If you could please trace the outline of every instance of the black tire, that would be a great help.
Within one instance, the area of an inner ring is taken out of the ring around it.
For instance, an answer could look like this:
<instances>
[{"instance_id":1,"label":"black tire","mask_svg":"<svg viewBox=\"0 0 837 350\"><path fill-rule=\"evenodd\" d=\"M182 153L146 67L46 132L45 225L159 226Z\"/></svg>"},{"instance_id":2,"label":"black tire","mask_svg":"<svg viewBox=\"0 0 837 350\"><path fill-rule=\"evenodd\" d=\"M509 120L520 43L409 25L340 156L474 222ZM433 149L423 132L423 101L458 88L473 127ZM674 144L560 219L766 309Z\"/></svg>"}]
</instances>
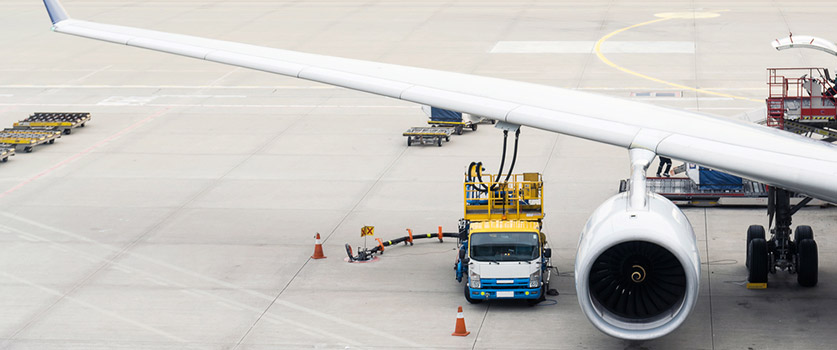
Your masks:
<instances>
[{"instance_id":1,"label":"black tire","mask_svg":"<svg viewBox=\"0 0 837 350\"><path fill-rule=\"evenodd\" d=\"M798 243L799 242L806 239L814 239L813 232L812 228L810 226L806 225L800 225L796 227L794 234L794 241Z\"/></svg>"},{"instance_id":2,"label":"black tire","mask_svg":"<svg viewBox=\"0 0 837 350\"><path fill-rule=\"evenodd\" d=\"M455 133L458 135L462 135L463 133L463 126L459 125L455 127Z\"/></svg>"},{"instance_id":3,"label":"black tire","mask_svg":"<svg viewBox=\"0 0 837 350\"><path fill-rule=\"evenodd\" d=\"M85 123L83 123L79 126L81 127L85 127Z\"/></svg>"},{"instance_id":4,"label":"black tire","mask_svg":"<svg viewBox=\"0 0 837 350\"><path fill-rule=\"evenodd\" d=\"M478 127L478 124L471 124L470 127L472 131L476 131Z\"/></svg>"},{"instance_id":5,"label":"black tire","mask_svg":"<svg viewBox=\"0 0 837 350\"><path fill-rule=\"evenodd\" d=\"M482 302L484 300L480 299L472 299L470 296L469 289L466 281L466 285L464 287L464 295L466 300L471 304L478 304Z\"/></svg>"},{"instance_id":6,"label":"black tire","mask_svg":"<svg viewBox=\"0 0 837 350\"><path fill-rule=\"evenodd\" d=\"M747 253L746 266L749 267L750 257L749 243L754 239L757 238L765 239L765 230L763 226L759 225L750 225L747 231L747 239L745 249Z\"/></svg>"},{"instance_id":7,"label":"black tire","mask_svg":"<svg viewBox=\"0 0 837 350\"><path fill-rule=\"evenodd\" d=\"M33 151L33 147L25 147L24 150L27 153L31 153Z\"/></svg>"},{"instance_id":8,"label":"black tire","mask_svg":"<svg viewBox=\"0 0 837 350\"><path fill-rule=\"evenodd\" d=\"M50 139L48 143L50 144L54 144L55 140L56 139L52 139L51 141Z\"/></svg>"},{"instance_id":9,"label":"black tire","mask_svg":"<svg viewBox=\"0 0 837 350\"><path fill-rule=\"evenodd\" d=\"M750 258L748 280L751 283L767 283L768 265L768 260L769 260L766 241L762 238L754 238L750 243L748 249Z\"/></svg>"},{"instance_id":10,"label":"black tire","mask_svg":"<svg viewBox=\"0 0 837 350\"><path fill-rule=\"evenodd\" d=\"M440 147L442 146L442 137L438 137L437 140L437 146Z\"/></svg>"},{"instance_id":11,"label":"black tire","mask_svg":"<svg viewBox=\"0 0 837 350\"><path fill-rule=\"evenodd\" d=\"M66 135L70 135L72 131L70 130L72 129L65 129L63 133Z\"/></svg>"},{"instance_id":12,"label":"black tire","mask_svg":"<svg viewBox=\"0 0 837 350\"><path fill-rule=\"evenodd\" d=\"M410 147L412 143L412 137L408 136L407 139L407 146Z\"/></svg>"},{"instance_id":13,"label":"black tire","mask_svg":"<svg viewBox=\"0 0 837 350\"><path fill-rule=\"evenodd\" d=\"M445 139L446 142L449 142L450 140L450 136L446 136Z\"/></svg>"},{"instance_id":14,"label":"black tire","mask_svg":"<svg viewBox=\"0 0 837 350\"><path fill-rule=\"evenodd\" d=\"M8 161L8 157L4 158L3 157L2 162L4 162L4 163Z\"/></svg>"},{"instance_id":15,"label":"black tire","mask_svg":"<svg viewBox=\"0 0 837 350\"><path fill-rule=\"evenodd\" d=\"M797 243L797 263L797 277L799 285L806 287L815 287L818 281L818 251L816 242L812 239L803 239Z\"/></svg>"}]
</instances>

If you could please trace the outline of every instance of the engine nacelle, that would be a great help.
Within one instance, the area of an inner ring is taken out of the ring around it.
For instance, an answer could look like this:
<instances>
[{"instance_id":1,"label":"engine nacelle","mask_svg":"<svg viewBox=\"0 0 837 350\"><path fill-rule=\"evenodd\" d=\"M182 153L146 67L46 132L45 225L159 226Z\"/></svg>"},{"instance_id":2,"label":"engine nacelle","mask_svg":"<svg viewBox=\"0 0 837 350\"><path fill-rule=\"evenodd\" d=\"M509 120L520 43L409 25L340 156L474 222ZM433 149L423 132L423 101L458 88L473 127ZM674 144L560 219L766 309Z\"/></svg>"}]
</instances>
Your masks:
<instances>
[{"instance_id":1,"label":"engine nacelle","mask_svg":"<svg viewBox=\"0 0 837 350\"><path fill-rule=\"evenodd\" d=\"M615 337L632 340L643 340L656 338L670 333L683 323L692 310L697 300L700 276L700 259L694 232L686 216L672 202L656 194L648 194L646 209L635 210L630 207L628 192L609 198L591 215L581 235L575 266L575 280L579 304L587 317L602 332Z\"/></svg>"}]
</instances>

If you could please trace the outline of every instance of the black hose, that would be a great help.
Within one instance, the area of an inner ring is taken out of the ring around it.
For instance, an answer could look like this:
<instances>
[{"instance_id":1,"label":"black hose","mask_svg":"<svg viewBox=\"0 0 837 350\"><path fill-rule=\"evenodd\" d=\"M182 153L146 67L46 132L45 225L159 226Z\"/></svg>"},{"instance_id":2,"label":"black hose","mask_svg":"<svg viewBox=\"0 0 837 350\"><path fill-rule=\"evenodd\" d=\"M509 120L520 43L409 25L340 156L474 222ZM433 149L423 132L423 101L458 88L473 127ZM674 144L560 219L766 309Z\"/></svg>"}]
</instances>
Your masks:
<instances>
[{"instance_id":1,"label":"black hose","mask_svg":"<svg viewBox=\"0 0 837 350\"><path fill-rule=\"evenodd\" d=\"M504 133L503 148L501 160L500 168L497 174L497 180L499 180L502 175L507 151L507 146L508 130L504 130L503 133ZM499 187L496 182L492 182L491 187L491 191L495 191L499 189Z\"/></svg>"},{"instance_id":2,"label":"black hose","mask_svg":"<svg viewBox=\"0 0 837 350\"><path fill-rule=\"evenodd\" d=\"M519 127L516 131L515 135L515 139L513 155L512 163L511 163L509 171L505 179L505 183L509 181L510 177L513 173L514 167L516 162L516 158L518 153L518 144L520 132L520 128ZM498 177L499 179L499 174Z\"/></svg>"}]
</instances>

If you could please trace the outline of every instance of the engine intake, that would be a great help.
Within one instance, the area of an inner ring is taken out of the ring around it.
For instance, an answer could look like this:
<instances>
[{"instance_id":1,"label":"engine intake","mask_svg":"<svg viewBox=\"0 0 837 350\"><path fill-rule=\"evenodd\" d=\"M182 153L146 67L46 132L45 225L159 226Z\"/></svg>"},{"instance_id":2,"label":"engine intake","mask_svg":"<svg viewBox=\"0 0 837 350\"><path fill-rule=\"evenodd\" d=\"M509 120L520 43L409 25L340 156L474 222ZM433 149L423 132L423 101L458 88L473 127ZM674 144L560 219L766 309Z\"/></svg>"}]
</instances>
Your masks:
<instances>
[{"instance_id":1,"label":"engine intake","mask_svg":"<svg viewBox=\"0 0 837 350\"><path fill-rule=\"evenodd\" d=\"M656 244L642 241L628 241L611 247L599 256L594 263L589 275L590 292L594 300L603 308L618 316L630 319L646 319L657 316L669 310L684 298L686 291L686 274L677 258L667 250Z\"/></svg>"},{"instance_id":2,"label":"engine intake","mask_svg":"<svg viewBox=\"0 0 837 350\"><path fill-rule=\"evenodd\" d=\"M579 302L586 316L599 329L609 335L623 339L640 340L652 339L668 334L684 322L696 303L699 288L700 264L696 240L691 226L684 214L672 203L659 195L649 194L647 208L639 210L631 209L627 194L623 193L609 199L598 208L589 219L580 239L576 263L576 286Z\"/></svg>"}]
</instances>

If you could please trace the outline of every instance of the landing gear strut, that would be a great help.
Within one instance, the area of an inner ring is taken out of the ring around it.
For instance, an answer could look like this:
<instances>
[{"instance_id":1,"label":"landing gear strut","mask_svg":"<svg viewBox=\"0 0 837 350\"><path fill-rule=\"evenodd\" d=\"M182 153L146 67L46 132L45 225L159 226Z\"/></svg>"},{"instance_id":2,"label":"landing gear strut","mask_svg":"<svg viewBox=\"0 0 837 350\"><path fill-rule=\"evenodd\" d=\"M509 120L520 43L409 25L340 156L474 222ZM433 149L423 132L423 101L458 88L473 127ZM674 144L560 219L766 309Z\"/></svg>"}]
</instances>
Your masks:
<instances>
[{"instance_id":1,"label":"landing gear strut","mask_svg":"<svg viewBox=\"0 0 837 350\"><path fill-rule=\"evenodd\" d=\"M771 235L770 239L766 239L764 226L758 225L751 225L747 232L747 256L746 265L748 269L748 279L750 283L767 283L767 276L768 272L775 274L778 270L787 271L792 274L797 274L797 280L800 285L806 287L814 287L817 283L817 273L818 267L817 244L813 237L813 232L810 226L804 225L797 226L794 233L791 228L792 216L812 199L807 198L795 206L790 205L791 193L783 189L770 187L768 195L768 216L770 217Z\"/></svg>"}]
</instances>

